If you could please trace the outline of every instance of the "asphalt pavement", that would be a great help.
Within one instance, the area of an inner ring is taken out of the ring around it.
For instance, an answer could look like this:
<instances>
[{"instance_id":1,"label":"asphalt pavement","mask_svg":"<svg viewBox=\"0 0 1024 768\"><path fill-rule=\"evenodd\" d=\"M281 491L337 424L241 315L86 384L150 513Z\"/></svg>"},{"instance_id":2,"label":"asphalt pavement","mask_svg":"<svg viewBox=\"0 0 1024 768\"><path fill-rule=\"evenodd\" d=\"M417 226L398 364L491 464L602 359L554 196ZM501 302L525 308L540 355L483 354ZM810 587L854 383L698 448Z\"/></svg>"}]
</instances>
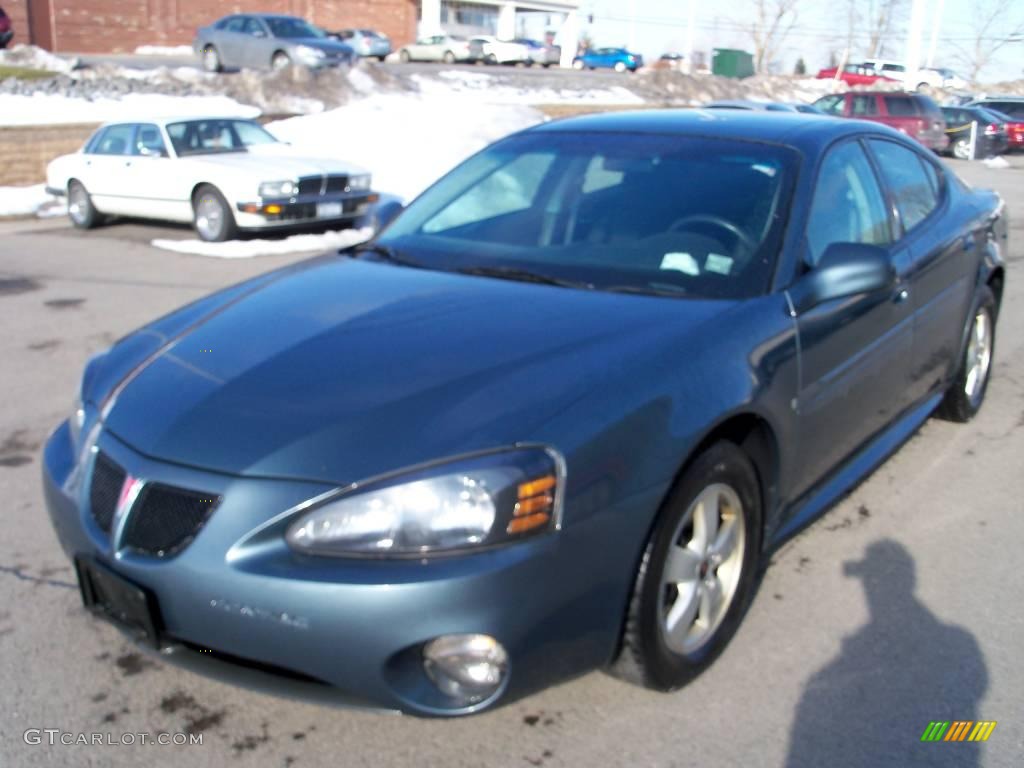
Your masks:
<instances>
[{"instance_id":1,"label":"asphalt pavement","mask_svg":"<svg viewBox=\"0 0 1024 768\"><path fill-rule=\"evenodd\" d=\"M976 420L966 427L933 419L854 492L774 555L749 615L728 649L705 675L673 695L645 691L596 672L489 713L450 722L330 708L248 692L152 661L81 607L73 573L48 523L40 488L40 448L48 433L68 413L85 358L131 329L198 296L302 256L222 260L158 251L148 244L152 237L187 236L189 232L128 222L80 234L61 221L0 223L0 498L4 499L0 553L0 766L374 766L731 766L805 768L869 766L1020 766L1024 750L1024 570L1019 566L1024 528L1024 291L1016 273L1024 254L1024 158L1016 157L1010 170L955 164L969 182L998 189L1008 203L1012 225L1009 273L988 400ZM129 734L189 731L204 736L200 745L102 745L50 745L45 731L36 740L28 728L122 740ZM995 720L998 724L986 745L919 742L929 720Z\"/></svg>"}]
</instances>

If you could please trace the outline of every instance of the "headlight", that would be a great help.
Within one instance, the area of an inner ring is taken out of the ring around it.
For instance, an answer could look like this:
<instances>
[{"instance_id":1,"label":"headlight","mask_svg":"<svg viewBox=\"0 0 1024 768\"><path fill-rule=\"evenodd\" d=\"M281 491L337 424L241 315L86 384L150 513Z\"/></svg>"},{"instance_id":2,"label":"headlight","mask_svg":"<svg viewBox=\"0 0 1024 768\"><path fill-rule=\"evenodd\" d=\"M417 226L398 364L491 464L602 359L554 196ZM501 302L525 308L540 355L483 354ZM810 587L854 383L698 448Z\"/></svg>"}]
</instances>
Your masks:
<instances>
[{"instance_id":1,"label":"headlight","mask_svg":"<svg viewBox=\"0 0 1024 768\"><path fill-rule=\"evenodd\" d=\"M348 185L349 189L353 191L362 191L369 190L371 185L371 176L368 174L363 174L361 175L354 175L349 178Z\"/></svg>"},{"instance_id":2,"label":"headlight","mask_svg":"<svg viewBox=\"0 0 1024 768\"><path fill-rule=\"evenodd\" d=\"M402 473L340 491L304 513L287 528L286 539L295 550L317 554L354 555L417 555L494 545L509 542L557 529L560 523L565 464L559 453L547 448L522 448L500 451Z\"/></svg>"},{"instance_id":3,"label":"headlight","mask_svg":"<svg viewBox=\"0 0 1024 768\"><path fill-rule=\"evenodd\" d=\"M298 192L298 185L293 181L290 180L286 181L262 182L259 187L259 197L264 198L289 197Z\"/></svg>"},{"instance_id":4,"label":"headlight","mask_svg":"<svg viewBox=\"0 0 1024 768\"><path fill-rule=\"evenodd\" d=\"M297 56L304 59L311 60L318 60L324 58L326 54L323 50L304 45L299 45L295 50Z\"/></svg>"},{"instance_id":5,"label":"headlight","mask_svg":"<svg viewBox=\"0 0 1024 768\"><path fill-rule=\"evenodd\" d=\"M79 443L81 432L85 422L86 415L84 405L80 397L75 399L68 421L72 446L77 446Z\"/></svg>"}]
</instances>

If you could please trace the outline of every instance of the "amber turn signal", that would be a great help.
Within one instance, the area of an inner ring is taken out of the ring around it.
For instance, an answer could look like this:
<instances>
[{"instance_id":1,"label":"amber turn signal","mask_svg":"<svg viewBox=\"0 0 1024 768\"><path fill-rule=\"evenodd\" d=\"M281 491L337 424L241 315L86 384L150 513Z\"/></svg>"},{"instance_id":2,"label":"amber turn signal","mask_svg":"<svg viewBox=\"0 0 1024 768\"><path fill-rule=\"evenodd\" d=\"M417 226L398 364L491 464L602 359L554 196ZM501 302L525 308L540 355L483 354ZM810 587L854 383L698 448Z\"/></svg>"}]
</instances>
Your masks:
<instances>
[{"instance_id":1,"label":"amber turn signal","mask_svg":"<svg viewBox=\"0 0 1024 768\"><path fill-rule=\"evenodd\" d=\"M507 525L507 533L512 534L522 533L533 529L547 525L550 519L550 515L546 512L540 512L533 514L515 518Z\"/></svg>"}]
</instances>

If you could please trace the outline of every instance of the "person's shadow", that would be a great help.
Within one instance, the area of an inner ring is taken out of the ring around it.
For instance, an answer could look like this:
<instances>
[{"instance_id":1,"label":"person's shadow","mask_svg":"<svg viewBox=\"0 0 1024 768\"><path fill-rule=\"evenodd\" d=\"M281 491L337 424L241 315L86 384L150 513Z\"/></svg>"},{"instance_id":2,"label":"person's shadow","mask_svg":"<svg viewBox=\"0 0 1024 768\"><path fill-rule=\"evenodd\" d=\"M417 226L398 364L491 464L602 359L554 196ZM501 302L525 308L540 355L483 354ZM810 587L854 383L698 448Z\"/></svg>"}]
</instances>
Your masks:
<instances>
[{"instance_id":1,"label":"person's shadow","mask_svg":"<svg viewBox=\"0 0 1024 768\"><path fill-rule=\"evenodd\" d=\"M968 630L941 622L914 596L915 568L913 559L902 545L889 539L870 544L862 561L844 563L844 573L862 580L870 613L869 622L855 633L843 639L839 655L807 680L791 729L786 768L838 768L842 766L952 766L970 768L980 765L980 746L977 742L920 741L930 721L978 721L979 702L987 687L987 671L979 645Z\"/></svg>"}]
</instances>

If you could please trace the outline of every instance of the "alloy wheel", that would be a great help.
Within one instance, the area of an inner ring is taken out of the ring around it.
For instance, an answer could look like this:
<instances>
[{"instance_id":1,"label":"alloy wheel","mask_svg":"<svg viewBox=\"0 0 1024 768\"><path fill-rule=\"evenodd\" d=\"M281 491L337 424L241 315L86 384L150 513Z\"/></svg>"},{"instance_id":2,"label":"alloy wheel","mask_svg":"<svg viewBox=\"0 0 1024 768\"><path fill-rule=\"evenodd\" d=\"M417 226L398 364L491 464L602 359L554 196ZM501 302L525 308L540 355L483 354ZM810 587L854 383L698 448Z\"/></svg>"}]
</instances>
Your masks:
<instances>
[{"instance_id":1,"label":"alloy wheel","mask_svg":"<svg viewBox=\"0 0 1024 768\"><path fill-rule=\"evenodd\" d=\"M214 241L220 236L225 223L223 209L217 200L211 196L204 195L196 204L195 213L195 226L203 240Z\"/></svg>"},{"instance_id":2,"label":"alloy wheel","mask_svg":"<svg viewBox=\"0 0 1024 768\"><path fill-rule=\"evenodd\" d=\"M984 307L978 310L973 322L966 355L966 362L967 374L965 379L964 390L972 405L976 405L984 391L989 371L992 354L992 326L991 317L988 309Z\"/></svg>"},{"instance_id":3,"label":"alloy wheel","mask_svg":"<svg viewBox=\"0 0 1024 768\"><path fill-rule=\"evenodd\" d=\"M87 192L82 185L75 183L70 186L68 197L68 213L74 223L81 226L87 222L89 215L90 204Z\"/></svg>"},{"instance_id":4,"label":"alloy wheel","mask_svg":"<svg viewBox=\"0 0 1024 768\"><path fill-rule=\"evenodd\" d=\"M725 616L737 592L743 565L747 538L742 504L736 490L724 483L715 483L706 487L691 504L678 525L672 539L673 545L666 559L661 580L661 600L659 604L659 624L667 647L676 653L692 654L709 641Z\"/></svg>"}]
</instances>

